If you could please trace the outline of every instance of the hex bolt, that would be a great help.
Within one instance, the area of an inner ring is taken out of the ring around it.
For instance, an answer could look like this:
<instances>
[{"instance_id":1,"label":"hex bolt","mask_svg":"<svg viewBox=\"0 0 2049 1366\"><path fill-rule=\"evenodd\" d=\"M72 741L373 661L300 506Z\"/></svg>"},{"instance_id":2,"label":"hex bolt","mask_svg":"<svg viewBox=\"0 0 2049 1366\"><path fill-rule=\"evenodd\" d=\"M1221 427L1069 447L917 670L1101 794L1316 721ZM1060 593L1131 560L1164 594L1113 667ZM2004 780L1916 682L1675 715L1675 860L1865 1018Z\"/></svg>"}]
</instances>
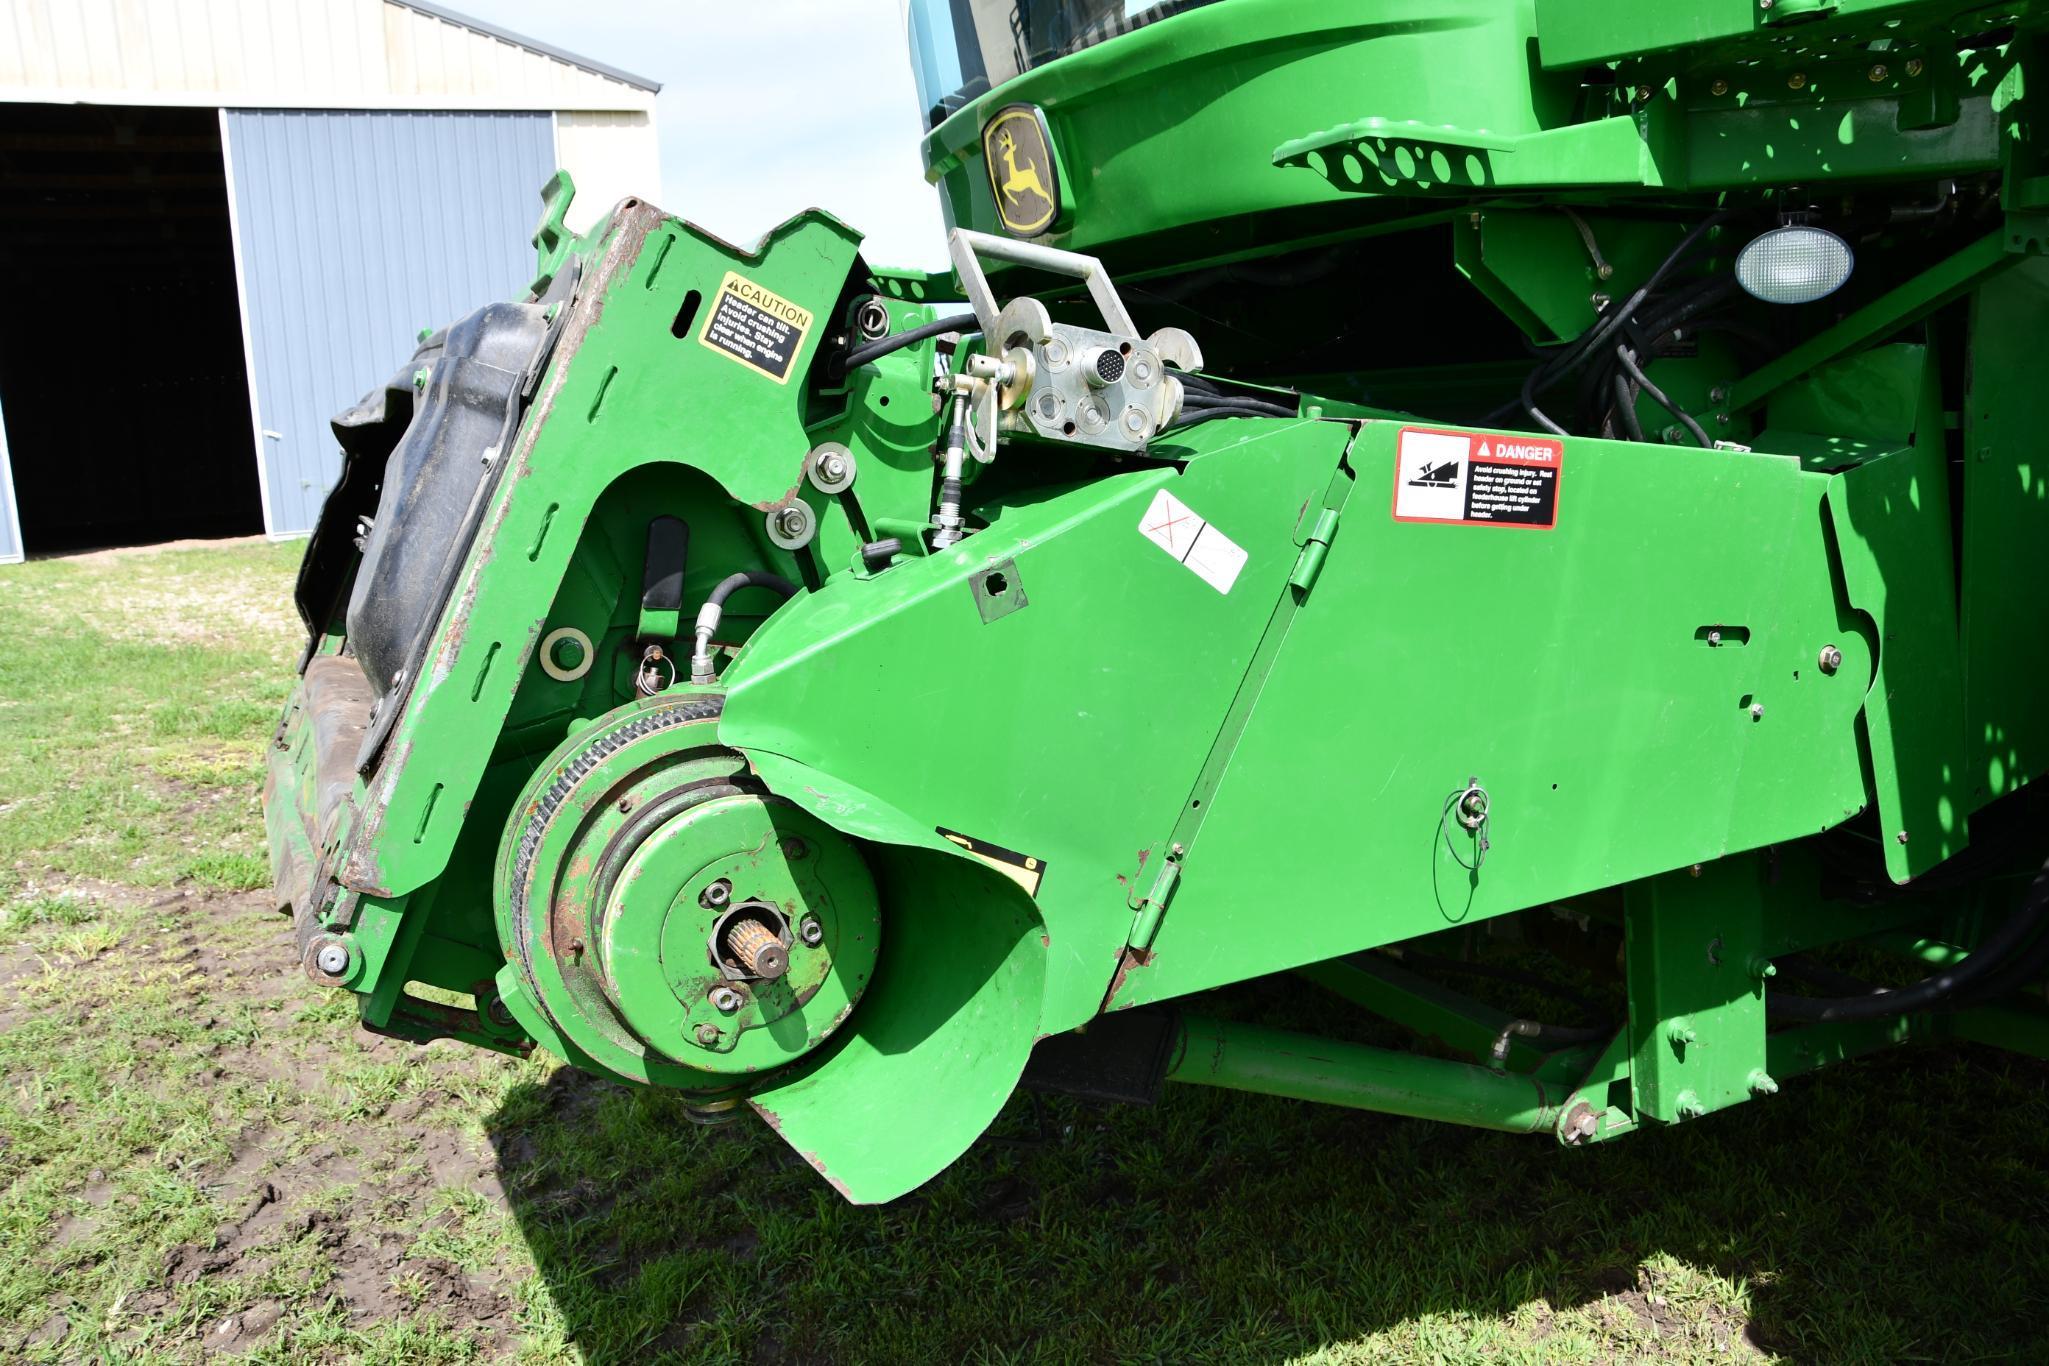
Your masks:
<instances>
[{"instance_id":1,"label":"hex bolt","mask_svg":"<svg viewBox=\"0 0 2049 1366\"><path fill-rule=\"evenodd\" d=\"M846 459L835 453L829 453L818 461L817 469L827 483L837 484L845 478L847 470Z\"/></svg>"},{"instance_id":2,"label":"hex bolt","mask_svg":"<svg viewBox=\"0 0 2049 1366\"><path fill-rule=\"evenodd\" d=\"M502 998L494 996L487 998L483 1012L491 1022L499 1026L509 1028L516 1024L516 1019L508 1006Z\"/></svg>"},{"instance_id":3,"label":"hex bolt","mask_svg":"<svg viewBox=\"0 0 2049 1366\"><path fill-rule=\"evenodd\" d=\"M1717 628L1709 631L1706 637L1706 643L1711 647L1717 647L1721 645L1723 639L1722 634Z\"/></svg>"},{"instance_id":4,"label":"hex bolt","mask_svg":"<svg viewBox=\"0 0 2049 1366\"><path fill-rule=\"evenodd\" d=\"M731 899L731 884L729 880L721 878L706 887L699 897L700 904L707 909L718 909L724 907Z\"/></svg>"},{"instance_id":5,"label":"hex bolt","mask_svg":"<svg viewBox=\"0 0 2049 1366\"><path fill-rule=\"evenodd\" d=\"M1875 83L1883 82L1888 79L1891 73L1884 64L1875 64L1869 69L1868 76L1869 80Z\"/></svg>"},{"instance_id":6,"label":"hex bolt","mask_svg":"<svg viewBox=\"0 0 2049 1366\"><path fill-rule=\"evenodd\" d=\"M1915 57L1908 60L1905 64L1905 73L1910 77L1918 77L1924 69L1924 63L1921 58Z\"/></svg>"},{"instance_id":7,"label":"hex bolt","mask_svg":"<svg viewBox=\"0 0 2049 1366\"><path fill-rule=\"evenodd\" d=\"M1711 83L1710 90L1714 96L1722 96L1727 94L1730 88L1727 79L1717 78Z\"/></svg>"},{"instance_id":8,"label":"hex bolt","mask_svg":"<svg viewBox=\"0 0 2049 1366\"><path fill-rule=\"evenodd\" d=\"M1764 706L1760 703L1753 703L1749 709L1749 714L1754 721L1761 720L1764 714Z\"/></svg>"},{"instance_id":9,"label":"hex bolt","mask_svg":"<svg viewBox=\"0 0 2049 1366\"><path fill-rule=\"evenodd\" d=\"M1749 967L1752 977L1761 982L1776 976L1778 971L1775 964L1770 959L1760 956L1755 956L1750 961Z\"/></svg>"},{"instance_id":10,"label":"hex bolt","mask_svg":"<svg viewBox=\"0 0 2049 1366\"><path fill-rule=\"evenodd\" d=\"M1688 1018L1680 1016L1669 1023L1667 1029L1667 1039L1676 1047L1684 1047L1698 1041L1697 1031L1692 1027Z\"/></svg>"},{"instance_id":11,"label":"hex bolt","mask_svg":"<svg viewBox=\"0 0 2049 1366\"><path fill-rule=\"evenodd\" d=\"M1759 1097L1777 1094L1780 1088L1778 1083L1763 1068L1750 1071L1747 1081L1748 1089L1751 1095Z\"/></svg>"},{"instance_id":12,"label":"hex bolt","mask_svg":"<svg viewBox=\"0 0 2049 1366\"><path fill-rule=\"evenodd\" d=\"M1896 842L1901 845L1906 845L1909 841L1909 835L1907 831L1901 830L1896 835Z\"/></svg>"},{"instance_id":13,"label":"hex bolt","mask_svg":"<svg viewBox=\"0 0 2049 1366\"><path fill-rule=\"evenodd\" d=\"M1795 72L1788 79L1788 87L1794 90L1801 90L1807 85L1808 79L1804 73Z\"/></svg>"},{"instance_id":14,"label":"hex bolt","mask_svg":"<svg viewBox=\"0 0 2049 1366\"><path fill-rule=\"evenodd\" d=\"M806 517L793 506L781 510L777 516L778 527L785 536L794 537L802 534L806 526Z\"/></svg>"},{"instance_id":15,"label":"hex bolt","mask_svg":"<svg viewBox=\"0 0 2049 1366\"><path fill-rule=\"evenodd\" d=\"M1834 674L1843 664L1843 655L1839 648L1832 643L1821 648L1818 657L1818 665L1825 674Z\"/></svg>"},{"instance_id":16,"label":"hex bolt","mask_svg":"<svg viewBox=\"0 0 2049 1366\"><path fill-rule=\"evenodd\" d=\"M781 844L782 852L787 859L800 860L806 858L810 851L807 842L799 837L791 836L784 839Z\"/></svg>"},{"instance_id":17,"label":"hex bolt","mask_svg":"<svg viewBox=\"0 0 2049 1366\"><path fill-rule=\"evenodd\" d=\"M708 1047L716 1046L721 1039L721 1031L717 1025L707 1023L699 1026L695 1032L696 1038L699 1044Z\"/></svg>"},{"instance_id":18,"label":"hex bolt","mask_svg":"<svg viewBox=\"0 0 2049 1366\"><path fill-rule=\"evenodd\" d=\"M822 943L824 932L822 924L816 916L806 915L800 923L798 933L802 942L808 946L815 947Z\"/></svg>"},{"instance_id":19,"label":"hex bolt","mask_svg":"<svg viewBox=\"0 0 2049 1366\"><path fill-rule=\"evenodd\" d=\"M1697 1095L1691 1088L1680 1092L1676 1100L1675 1113L1680 1120L1692 1120L1702 1118L1707 1111Z\"/></svg>"},{"instance_id":20,"label":"hex bolt","mask_svg":"<svg viewBox=\"0 0 2049 1366\"><path fill-rule=\"evenodd\" d=\"M330 941L321 945L316 954L315 962L319 971L331 977L341 977L348 969L350 962L350 954L348 948L340 942Z\"/></svg>"},{"instance_id":21,"label":"hex bolt","mask_svg":"<svg viewBox=\"0 0 2049 1366\"><path fill-rule=\"evenodd\" d=\"M742 1001L741 994L729 986L721 986L714 989L710 995L711 1004L721 1013L732 1014L740 1008Z\"/></svg>"}]
</instances>

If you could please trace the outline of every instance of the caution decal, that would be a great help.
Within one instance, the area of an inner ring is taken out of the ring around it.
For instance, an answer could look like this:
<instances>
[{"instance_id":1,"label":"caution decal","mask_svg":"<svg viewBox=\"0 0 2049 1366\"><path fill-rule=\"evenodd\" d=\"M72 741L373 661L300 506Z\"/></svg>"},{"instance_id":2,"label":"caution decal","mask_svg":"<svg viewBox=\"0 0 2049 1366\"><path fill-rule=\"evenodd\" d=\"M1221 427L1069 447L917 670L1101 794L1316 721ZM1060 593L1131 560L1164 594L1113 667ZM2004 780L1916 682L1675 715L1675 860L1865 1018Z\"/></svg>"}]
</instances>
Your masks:
<instances>
[{"instance_id":1,"label":"caution decal","mask_svg":"<svg viewBox=\"0 0 2049 1366\"><path fill-rule=\"evenodd\" d=\"M1399 521L1550 529L1556 526L1564 444L1554 439L1407 428L1399 432L1393 498L1393 517Z\"/></svg>"},{"instance_id":2,"label":"caution decal","mask_svg":"<svg viewBox=\"0 0 2049 1366\"><path fill-rule=\"evenodd\" d=\"M700 343L780 383L788 383L794 361L812 325L814 314L734 272L727 272L699 337Z\"/></svg>"}]
</instances>

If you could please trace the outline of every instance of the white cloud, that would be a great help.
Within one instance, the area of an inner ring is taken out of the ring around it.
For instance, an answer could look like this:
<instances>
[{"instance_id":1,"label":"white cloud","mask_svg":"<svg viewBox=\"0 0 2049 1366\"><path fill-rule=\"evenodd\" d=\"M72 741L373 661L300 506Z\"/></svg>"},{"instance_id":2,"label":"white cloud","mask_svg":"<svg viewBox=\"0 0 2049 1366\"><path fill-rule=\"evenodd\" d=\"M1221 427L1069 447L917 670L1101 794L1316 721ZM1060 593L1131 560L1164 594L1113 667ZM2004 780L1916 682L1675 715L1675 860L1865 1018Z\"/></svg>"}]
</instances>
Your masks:
<instances>
[{"instance_id":1,"label":"white cloud","mask_svg":"<svg viewBox=\"0 0 2049 1366\"><path fill-rule=\"evenodd\" d=\"M649 189L658 204L731 241L750 242L792 214L813 206L830 211L867 236L863 254L875 264L938 267L945 259L937 191L923 180L917 103L898 0L684 0L588 0L566 7L557 0L446 0L451 9L664 84L657 102L664 184Z\"/></svg>"}]
</instances>

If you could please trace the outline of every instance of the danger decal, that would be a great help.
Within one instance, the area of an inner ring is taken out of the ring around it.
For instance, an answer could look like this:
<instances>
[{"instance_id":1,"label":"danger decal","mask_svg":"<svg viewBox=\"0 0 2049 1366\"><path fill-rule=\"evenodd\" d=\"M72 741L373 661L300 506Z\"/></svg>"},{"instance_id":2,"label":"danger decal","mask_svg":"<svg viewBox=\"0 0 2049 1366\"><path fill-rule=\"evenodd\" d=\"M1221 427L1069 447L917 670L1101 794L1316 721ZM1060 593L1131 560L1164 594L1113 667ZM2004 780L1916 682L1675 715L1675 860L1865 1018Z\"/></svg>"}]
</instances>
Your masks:
<instances>
[{"instance_id":1,"label":"danger decal","mask_svg":"<svg viewBox=\"0 0 2049 1366\"><path fill-rule=\"evenodd\" d=\"M1392 514L1396 520L1547 529L1555 527L1564 449L1562 441L1541 438L1406 428L1399 433Z\"/></svg>"}]
</instances>

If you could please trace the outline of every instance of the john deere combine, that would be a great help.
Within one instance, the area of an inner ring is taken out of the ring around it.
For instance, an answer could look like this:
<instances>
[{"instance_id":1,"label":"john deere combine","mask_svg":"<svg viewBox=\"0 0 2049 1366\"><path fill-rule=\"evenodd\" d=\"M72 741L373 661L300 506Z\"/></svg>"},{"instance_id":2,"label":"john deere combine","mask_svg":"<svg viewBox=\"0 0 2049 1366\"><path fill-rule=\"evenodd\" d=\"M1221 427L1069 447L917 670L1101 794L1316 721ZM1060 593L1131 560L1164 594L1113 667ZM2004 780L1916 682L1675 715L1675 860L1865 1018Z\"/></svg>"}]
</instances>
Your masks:
<instances>
[{"instance_id":1,"label":"john deere combine","mask_svg":"<svg viewBox=\"0 0 2049 1366\"><path fill-rule=\"evenodd\" d=\"M347 458L297 585L310 643L271 752L268 818L277 881L314 980L354 992L373 1031L557 1054L602 1075L673 1089L706 1121L757 1112L853 1201L894 1198L960 1156L1022 1082L1142 1101L1174 1079L1594 1144L1771 1095L1803 1071L1888 1046L1961 1039L2048 1052L2049 818L2031 798L2049 761L2049 260L2049 173L2035 121L2047 6L1974 0L912 0L911 47L928 123L923 155L951 227L949 273L892 272L862 258L857 231L812 211L742 248L631 198L584 237L566 232L567 178L549 185L531 292L453 323L334 426ZM1421 1037L1407 1052L1274 1030L1227 987L1261 978L1342 998ZM1464 994L1557 960L1597 1008L1530 1019Z\"/></svg>"}]
</instances>

